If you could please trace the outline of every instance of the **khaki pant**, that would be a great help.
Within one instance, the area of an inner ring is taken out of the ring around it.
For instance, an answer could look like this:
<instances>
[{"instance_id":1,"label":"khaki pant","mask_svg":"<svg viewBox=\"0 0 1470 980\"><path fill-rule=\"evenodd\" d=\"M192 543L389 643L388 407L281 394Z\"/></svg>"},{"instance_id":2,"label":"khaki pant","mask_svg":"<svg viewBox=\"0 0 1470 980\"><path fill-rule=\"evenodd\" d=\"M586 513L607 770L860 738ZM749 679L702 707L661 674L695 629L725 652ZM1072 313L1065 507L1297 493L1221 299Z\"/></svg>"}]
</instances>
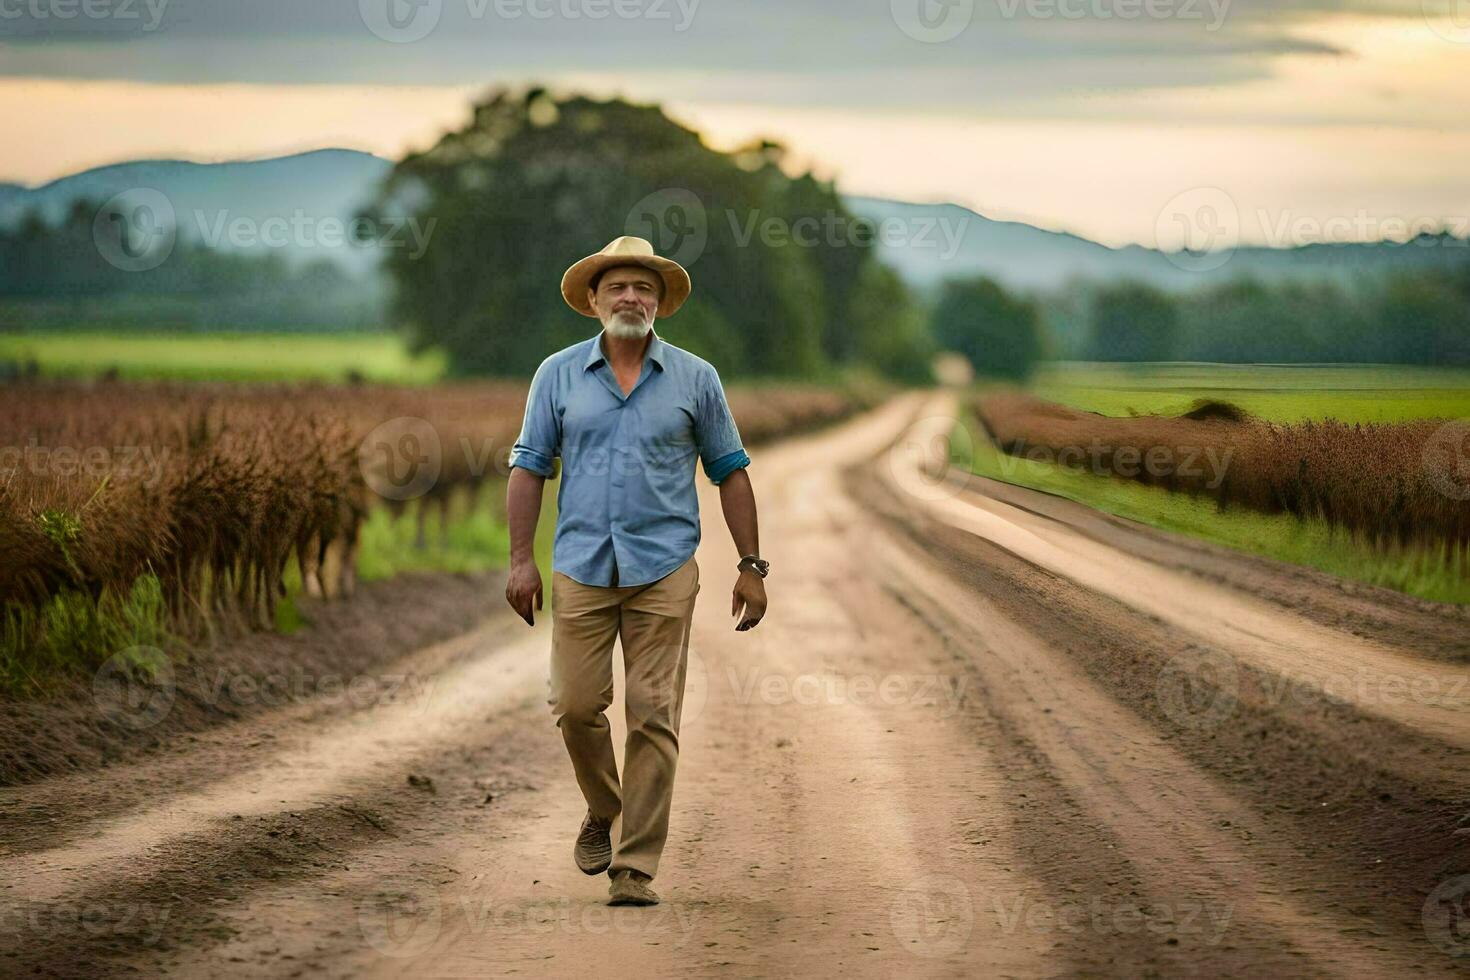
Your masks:
<instances>
[{"instance_id":1,"label":"khaki pant","mask_svg":"<svg viewBox=\"0 0 1470 980\"><path fill-rule=\"evenodd\" d=\"M678 751L678 733L686 678L688 642L699 581L699 567L692 556L684 565L653 583L628 587L586 586L559 572L553 572L552 597L553 633L549 701L571 758L577 781L590 810L603 819L622 814L622 826L609 873L631 869L655 876L667 835ZM606 710L613 700L612 650L615 638L620 636L625 666L627 736L623 777L620 783Z\"/></svg>"}]
</instances>

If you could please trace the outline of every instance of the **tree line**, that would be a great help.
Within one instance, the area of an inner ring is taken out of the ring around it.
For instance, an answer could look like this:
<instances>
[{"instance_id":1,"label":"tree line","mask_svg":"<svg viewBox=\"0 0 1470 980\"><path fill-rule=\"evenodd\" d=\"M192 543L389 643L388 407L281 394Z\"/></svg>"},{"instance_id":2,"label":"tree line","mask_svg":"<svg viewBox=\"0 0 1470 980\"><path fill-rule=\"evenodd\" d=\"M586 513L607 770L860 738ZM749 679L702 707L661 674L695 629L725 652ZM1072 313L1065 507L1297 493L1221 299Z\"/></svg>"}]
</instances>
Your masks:
<instances>
[{"instance_id":1,"label":"tree line","mask_svg":"<svg viewBox=\"0 0 1470 980\"><path fill-rule=\"evenodd\" d=\"M1186 293L1170 293L1141 282L1075 283L1065 289L1022 294L984 277L950 281L943 287L930 322L937 343L965 354L982 375L1024 379L1038 359L1049 358L1101 361L1201 361L1235 363L1352 362L1470 366L1470 261L1457 268L1399 272L1346 287L1330 280L1272 282L1246 277Z\"/></svg>"},{"instance_id":2,"label":"tree line","mask_svg":"<svg viewBox=\"0 0 1470 980\"><path fill-rule=\"evenodd\" d=\"M328 259L295 267L279 255L226 252L177 236L161 242L138 238L138 248L99 236L97 225L105 203L81 198L53 225L36 210L28 211L12 229L0 228L0 318L6 325L53 328L80 328L103 325L131 328L225 329L237 330L378 328L382 323L382 292L357 280Z\"/></svg>"}]
</instances>

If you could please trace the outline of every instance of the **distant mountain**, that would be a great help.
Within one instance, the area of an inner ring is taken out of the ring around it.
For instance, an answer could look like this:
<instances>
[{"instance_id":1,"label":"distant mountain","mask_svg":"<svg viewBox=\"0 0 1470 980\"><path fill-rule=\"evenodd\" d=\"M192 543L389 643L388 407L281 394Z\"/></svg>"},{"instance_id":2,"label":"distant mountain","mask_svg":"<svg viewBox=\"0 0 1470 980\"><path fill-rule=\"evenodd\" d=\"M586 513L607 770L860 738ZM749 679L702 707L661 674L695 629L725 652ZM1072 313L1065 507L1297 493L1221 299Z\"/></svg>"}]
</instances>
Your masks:
<instances>
[{"instance_id":1,"label":"distant mountain","mask_svg":"<svg viewBox=\"0 0 1470 980\"><path fill-rule=\"evenodd\" d=\"M1446 234L1436 235L1422 234L1404 243L1388 241L1373 243L1311 244L1288 248L1253 247L1237 249L1225 265L1209 274L1215 281L1248 275L1267 280L1332 278L1344 284L1356 283L1392 272L1458 267L1470 261L1470 241Z\"/></svg>"},{"instance_id":2,"label":"distant mountain","mask_svg":"<svg viewBox=\"0 0 1470 980\"><path fill-rule=\"evenodd\" d=\"M1401 245L1390 243L1306 246L1288 249L1238 248L1219 268L1194 272L1161 251L1136 245L1115 249L1070 233L1048 231L1020 222L995 220L954 204L921 204L852 195L844 200L855 215L877 222L898 222L898 244L878 242L877 255L920 291L933 291L945 278L985 274L1017 289L1051 290L1076 280L1138 279L1169 290L1187 290L1248 274L1269 280L1331 278L1346 283L1398 268L1418 268L1470 261L1470 243L1455 239L1424 239ZM347 224L362 205L372 200L393 165L389 160L356 151L330 149L271 159L210 164L163 160L122 163L82 172L33 189L0 183L0 227L14 226L26 209L39 207L48 221L57 221L81 198L102 202L124 191L147 187L161 192L174 209L181 235L222 248L258 251L272 249L297 264L328 257L356 276L374 271L383 250L347 244L329 245L317 231L326 218ZM231 233L230 223L242 217L257 238L272 217L285 244L248 243Z\"/></svg>"},{"instance_id":3,"label":"distant mountain","mask_svg":"<svg viewBox=\"0 0 1470 980\"><path fill-rule=\"evenodd\" d=\"M1015 288L1054 288L1073 278L1094 279L1135 278L1155 282L1169 278L1171 272L1179 272L1159 252L1138 246L1115 249L1069 233L1044 230L1024 223L991 219L962 206L950 204L916 204L872 197L848 196L844 201L856 216L899 229L891 235L898 244L884 244L886 236L879 236L878 257L898 271L913 287L933 287L946 278L984 274Z\"/></svg>"},{"instance_id":4,"label":"distant mountain","mask_svg":"<svg viewBox=\"0 0 1470 980\"><path fill-rule=\"evenodd\" d=\"M264 160L209 164L174 160L149 160L121 163L84 171L33 189L0 184L0 226L13 227L27 210L38 208L49 223L61 220L76 201L86 199L100 204L121 193L145 188L161 192L172 207L180 236L228 251L262 252L274 250L296 264L328 257L350 272L361 274L375 268L381 250L335 242L335 221L346 227L360 206L371 200L393 163L367 153L333 149Z\"/></svg>"},{"instance_id":5,"label":"distant mountain","mask_svg":"<svg viewBox=\"0 0 1470 980\"><path fill-rule=\"evenodd\" d=\"M1253 246L1237 248L1215 268L1200 269L1186 256L1170 256L1161 251L1136 245L1115 249L1072 234L1045 230L1023 223L990 219L967 208L950 204L918 204L852 195L844 200L853 213L874 222L893 222L888 244L880 235L877 255L919 290L931 290L946 278L984 274L1019 289L1054 289L1078 278L1099 281L1137 279L1167 290L1185 290L1249 275L1269 281L1334 279L1345 284L1398 269L1418 269L1470 262L1470 241L1446 236L1424 236L1406 243L1321 244L1279 249Z\"/></svg>"}]
</instances>

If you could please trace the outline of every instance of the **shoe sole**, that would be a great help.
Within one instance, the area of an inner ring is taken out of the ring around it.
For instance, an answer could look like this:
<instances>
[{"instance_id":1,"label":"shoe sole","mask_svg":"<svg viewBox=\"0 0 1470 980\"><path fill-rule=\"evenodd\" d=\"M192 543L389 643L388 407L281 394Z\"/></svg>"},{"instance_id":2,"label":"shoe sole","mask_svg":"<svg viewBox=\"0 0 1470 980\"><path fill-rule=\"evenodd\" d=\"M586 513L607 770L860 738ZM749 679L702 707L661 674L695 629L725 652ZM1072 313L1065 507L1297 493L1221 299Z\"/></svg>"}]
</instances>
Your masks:
<instances>
[{"instance_id":1,"label":"shoe sole","mask_svg":"<svg viewBox=\"0 0 1470 980\"><path fill-rule=\"evenodd\" d=\"M607 904L610 906L632 906L647 907L659 904L659 900L628 896L610 898Z\"/></svg>"},{"instance_id":2,"label":"shoe sole","mask_svg":"<svg viewBox=\"0 0 1470 980\"><path fill-rule=\"evenodd\" d=\"M574 849L574 861L579 869L584 875L592 876L604 873L611 865L612 849L609 842L605 854L598 854L594 859L595 863L584 863L583 855L579 853L579 849Z\"/></svg>"},{"instance_id":3,"label":"shoe sole","mask_svg":"<svg viewBox=\"0 0 1470 980\"><path fill-rule=\"evenodd\" d=\"M601 874L607 870L610 866L611 861L610 856L606 861L594 866L583 865L580 861L576 862L578 867L581 872L588 876L593 876Z\"/></svg>"}]
</instances>

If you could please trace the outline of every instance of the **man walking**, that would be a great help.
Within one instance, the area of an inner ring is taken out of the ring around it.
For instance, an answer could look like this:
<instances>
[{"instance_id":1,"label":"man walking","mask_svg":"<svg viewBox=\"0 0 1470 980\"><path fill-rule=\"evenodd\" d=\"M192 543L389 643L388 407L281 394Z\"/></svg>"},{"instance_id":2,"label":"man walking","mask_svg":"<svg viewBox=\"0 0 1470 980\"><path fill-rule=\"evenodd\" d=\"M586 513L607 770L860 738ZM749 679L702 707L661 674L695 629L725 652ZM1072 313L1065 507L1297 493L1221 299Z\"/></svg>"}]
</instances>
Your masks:
<instances>
[{"instance_id":1,"label":"man walking","mask_svg":"<svg viewBox=\"0 0 1470 980\"><path fill-rule=\"evenodd\" d=\"M512 452L507 504L512 553L506 600L530 625L542 602L542 582L532 554L544 480L553 474L553 459L562 460L553 561L553 629L549 700L588 808L574 846L574 859L584 874L610 873L610 905L653 905L660 900L650 887L667 837L691 624L700 575L693 555L701 538L694 460L697 454L709 479L720 487L722 511L741 558L731 603L737 631L753 628L766 613L766 562L758 557L757 514L744 450L715 367L657 336L653 320L674 314L691 293L690 277L679 264L658 255L644 238L623 237L571 266L562 278L562 296L573 309L602 323L600 334L546 357L532 379L522 430ZM625 665L627 738L621 782L605 711L613 699L612 648L620 637ZM616 855L611 844L611 824L621 814L622 824Z\"/></svg>"}]
</instances>

